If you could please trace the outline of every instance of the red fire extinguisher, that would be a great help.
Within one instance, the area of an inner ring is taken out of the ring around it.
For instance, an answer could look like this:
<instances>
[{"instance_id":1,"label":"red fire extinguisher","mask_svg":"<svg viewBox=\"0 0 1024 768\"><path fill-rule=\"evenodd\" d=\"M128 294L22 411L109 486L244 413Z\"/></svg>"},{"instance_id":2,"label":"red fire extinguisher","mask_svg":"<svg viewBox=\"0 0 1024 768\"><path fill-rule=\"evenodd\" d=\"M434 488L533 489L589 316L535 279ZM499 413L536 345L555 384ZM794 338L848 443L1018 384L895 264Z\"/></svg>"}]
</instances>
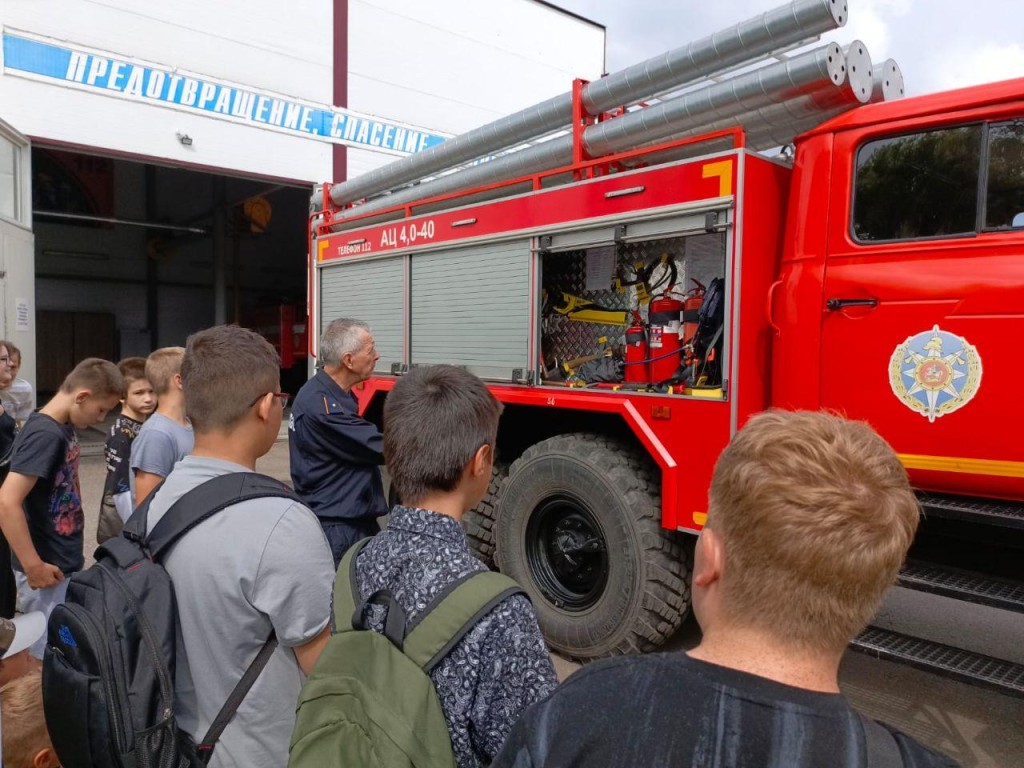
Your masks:
<instances>
[{"instance_id":1,"label":"red fire extinguisher","mask_svg":"<svg viewBox=\"0 0 1024 768\"><path fill-rule=\"evenodd\" d=\"M681 316L685 303L667 294L663 295L651 301L649 308L649 323L650 381L658 383L670 380L674 377L679 367L682 344L679 337Z\"/></svg>"},{"instance_id":2,"label":"red fire extinguisher","mask_svg":"<svg viewBox=\"0 0 1024 768\"><path fill-rule=\"evenodd\" d=\"M624 381L634 383L646 383L650 381L649 371L647 330L638 313L634 312L635 318L634 324L627 329L625 336L626 343L624 359Z\"/></svg>"},{"instance_id":3,"label":"red fire extinguisher","mask_svg":"<svg viewBox=\"0 0 1024 768\"><path fill-rule=\"evenodd\" d=\"M684 365L692 365L692 347L698 326L700 309L703 303L706 291L706 287L698 280L691 278L695 285L687 294L683 303L683 317L681 338L684 349Z\"/></svg>"},{"instance_id":4,"label":"red fire extinguisher","mask_svg":"<svg viewBox=\"0 0 1024 768\"><path fill-rule=\"evenodd\" d=\"M699 311L703 303L706 287L696 279L690 278L696 285L686 295L683 304L683 331L681 335L684 344L691 342L696 333L699 317Z\"/></svg>"}]
</instances>

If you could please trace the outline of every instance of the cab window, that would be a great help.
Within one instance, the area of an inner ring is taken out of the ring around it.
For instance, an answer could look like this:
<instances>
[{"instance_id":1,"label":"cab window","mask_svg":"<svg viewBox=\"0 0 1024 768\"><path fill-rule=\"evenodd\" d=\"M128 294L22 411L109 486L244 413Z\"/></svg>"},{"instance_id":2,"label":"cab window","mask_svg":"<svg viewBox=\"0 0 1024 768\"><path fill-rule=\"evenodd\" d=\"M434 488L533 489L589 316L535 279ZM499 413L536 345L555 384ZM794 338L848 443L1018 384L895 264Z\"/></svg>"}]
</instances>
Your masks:
<instances>
[{"instance_id":1,"label":"cab window","mask_svg":"<svg viewBox=\"0 0 1024 768\"><path fill-rule=\"evenodd\" d=\"M978 232L1024 227L1024 121L1014 120L999 123L968 125L885 138L866 142L857 152L852 227L854 239L863 242L896 241L974 234Z\"/></svg>"},{"instance_id":2,"label":"cab window","mask_svg":"<svg viewBox=\"0 0 1024 768\"><path fill-rule=\"evenodd\" d=\"M985 229L1004 229L1024 226L1024 121L1016 120L1011 122L990 125L988 135L988 169L985 203Z\"/></svg>"},{"instance_id":3,"label":"cab window","mask_svg":"<svg viewBox=\"0 0 1024 768\"><path fill-rule=\"evenodd\" d=\"M886 138L866 143L858 150L853 209L853 234L858 241L892 241L969 233L975 230L977 215L977 197L982 141L982 125L973 125Z\"/></svg>"}]
</instances>

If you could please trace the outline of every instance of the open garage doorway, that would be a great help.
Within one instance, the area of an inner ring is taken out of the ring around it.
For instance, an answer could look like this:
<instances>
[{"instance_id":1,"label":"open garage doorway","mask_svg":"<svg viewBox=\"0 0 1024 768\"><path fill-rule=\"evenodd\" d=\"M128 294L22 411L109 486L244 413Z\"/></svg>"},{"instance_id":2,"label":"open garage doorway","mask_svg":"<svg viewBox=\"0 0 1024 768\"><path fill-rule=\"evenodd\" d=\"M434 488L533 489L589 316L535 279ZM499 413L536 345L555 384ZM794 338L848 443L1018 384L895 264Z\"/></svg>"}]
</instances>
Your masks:
<instances>
[{"instance_id":1,"label":"open garage doorway","mask_svg":"<svg viewBox=\"0 0 1024 768\"><path fill-rule=\"evenodd\" d=\"M43 146L32 148L32 200L35 250L38 392L43 399L58 388L63 376L83 357L98 356L114 360L131 355L144 355L162 346L183 345L189 333L220 322L238 323L256 329L274 343L282 357L284 388L305 380L306 251L309 186L218 174L207 171L158 165Z\"/></svg>"}]
</instances>

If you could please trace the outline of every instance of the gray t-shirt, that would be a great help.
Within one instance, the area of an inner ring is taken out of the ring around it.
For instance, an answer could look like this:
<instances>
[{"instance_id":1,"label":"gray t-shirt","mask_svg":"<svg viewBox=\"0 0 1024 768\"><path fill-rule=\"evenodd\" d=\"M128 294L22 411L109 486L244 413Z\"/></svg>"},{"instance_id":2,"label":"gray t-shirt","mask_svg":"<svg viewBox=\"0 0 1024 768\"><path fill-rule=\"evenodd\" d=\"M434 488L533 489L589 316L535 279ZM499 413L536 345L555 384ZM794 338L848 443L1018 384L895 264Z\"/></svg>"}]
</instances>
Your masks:
<instances>
[{"instance_id":1,"label":"gray t-shirt","mask_svg":"<svg viewBox=\"0 0 1024 768\"><path fill-rule=\"evenodd\" d=\"M173 420L159 413L154 413L144 423L131 446L129 480L133 507L136 503L135 494L135 469L167 478L176 463L190 453L193 447L194 435L191 427L184 427Z\"/></svg>"},{"instance_id":2,"label":"gray t-shirt","mask_svg":"<svg viewBox=\"0 0 1024 768\"><path fill-rule=\"evenodd\" d=\"M304 677L292 649L313 640L328 622L334 573L333 559L318 519L305 506L280 497L246 501L224 509L184 536L163 561L175 587L179 624L175 709L181 727L199 740L273 629L281 643L216 745L210 765L219 768L282 768L286 765L297 700ZM245 467L218 459L190 456L178 463L151 503L148 522L150 531L177 499L204 481L227 473L248 471Z\"/></svg>"}]
</instances>

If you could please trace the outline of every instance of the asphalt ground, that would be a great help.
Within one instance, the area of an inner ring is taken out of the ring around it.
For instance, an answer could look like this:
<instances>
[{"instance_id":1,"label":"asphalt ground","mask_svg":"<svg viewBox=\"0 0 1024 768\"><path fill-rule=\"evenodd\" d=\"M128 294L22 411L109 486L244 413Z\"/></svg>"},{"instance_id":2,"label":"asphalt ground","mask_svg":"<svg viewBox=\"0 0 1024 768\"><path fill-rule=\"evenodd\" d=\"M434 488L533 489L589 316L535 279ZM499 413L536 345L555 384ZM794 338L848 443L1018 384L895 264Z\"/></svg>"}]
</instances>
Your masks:
<instances>
[{"instance_id":1,"label":"asphalt ground","mask_svg":"<svg viewBox=\"0 0 1024 768\"><path fill-rule=\"evenodd\" d=\"M849 651L844 658L840 670L840 688L855 707L869 716L886 721L922 742L951 756L966 768L1020 768L1024 763L1024 700L965 684L930 673ZM82 435L83 454L80 464L80 478L86 515L86 546L87 562L94 548L98 509L105 473L102 456L102 436L96 429ZM282 429L282 437L257 466L256 470L289 481L287 443ZM695 645L699 639L699 629L691 617L665 647L668 652L679 652ZM552 654L556 669L563 680L572 674L580 665ZM986 633L1011 633L1013 628L995 625L983 628ZM1023 644L1024 637L1014 631L1014 635L1002 638L1003 642Z\"/></svg>"}]
</instances>

